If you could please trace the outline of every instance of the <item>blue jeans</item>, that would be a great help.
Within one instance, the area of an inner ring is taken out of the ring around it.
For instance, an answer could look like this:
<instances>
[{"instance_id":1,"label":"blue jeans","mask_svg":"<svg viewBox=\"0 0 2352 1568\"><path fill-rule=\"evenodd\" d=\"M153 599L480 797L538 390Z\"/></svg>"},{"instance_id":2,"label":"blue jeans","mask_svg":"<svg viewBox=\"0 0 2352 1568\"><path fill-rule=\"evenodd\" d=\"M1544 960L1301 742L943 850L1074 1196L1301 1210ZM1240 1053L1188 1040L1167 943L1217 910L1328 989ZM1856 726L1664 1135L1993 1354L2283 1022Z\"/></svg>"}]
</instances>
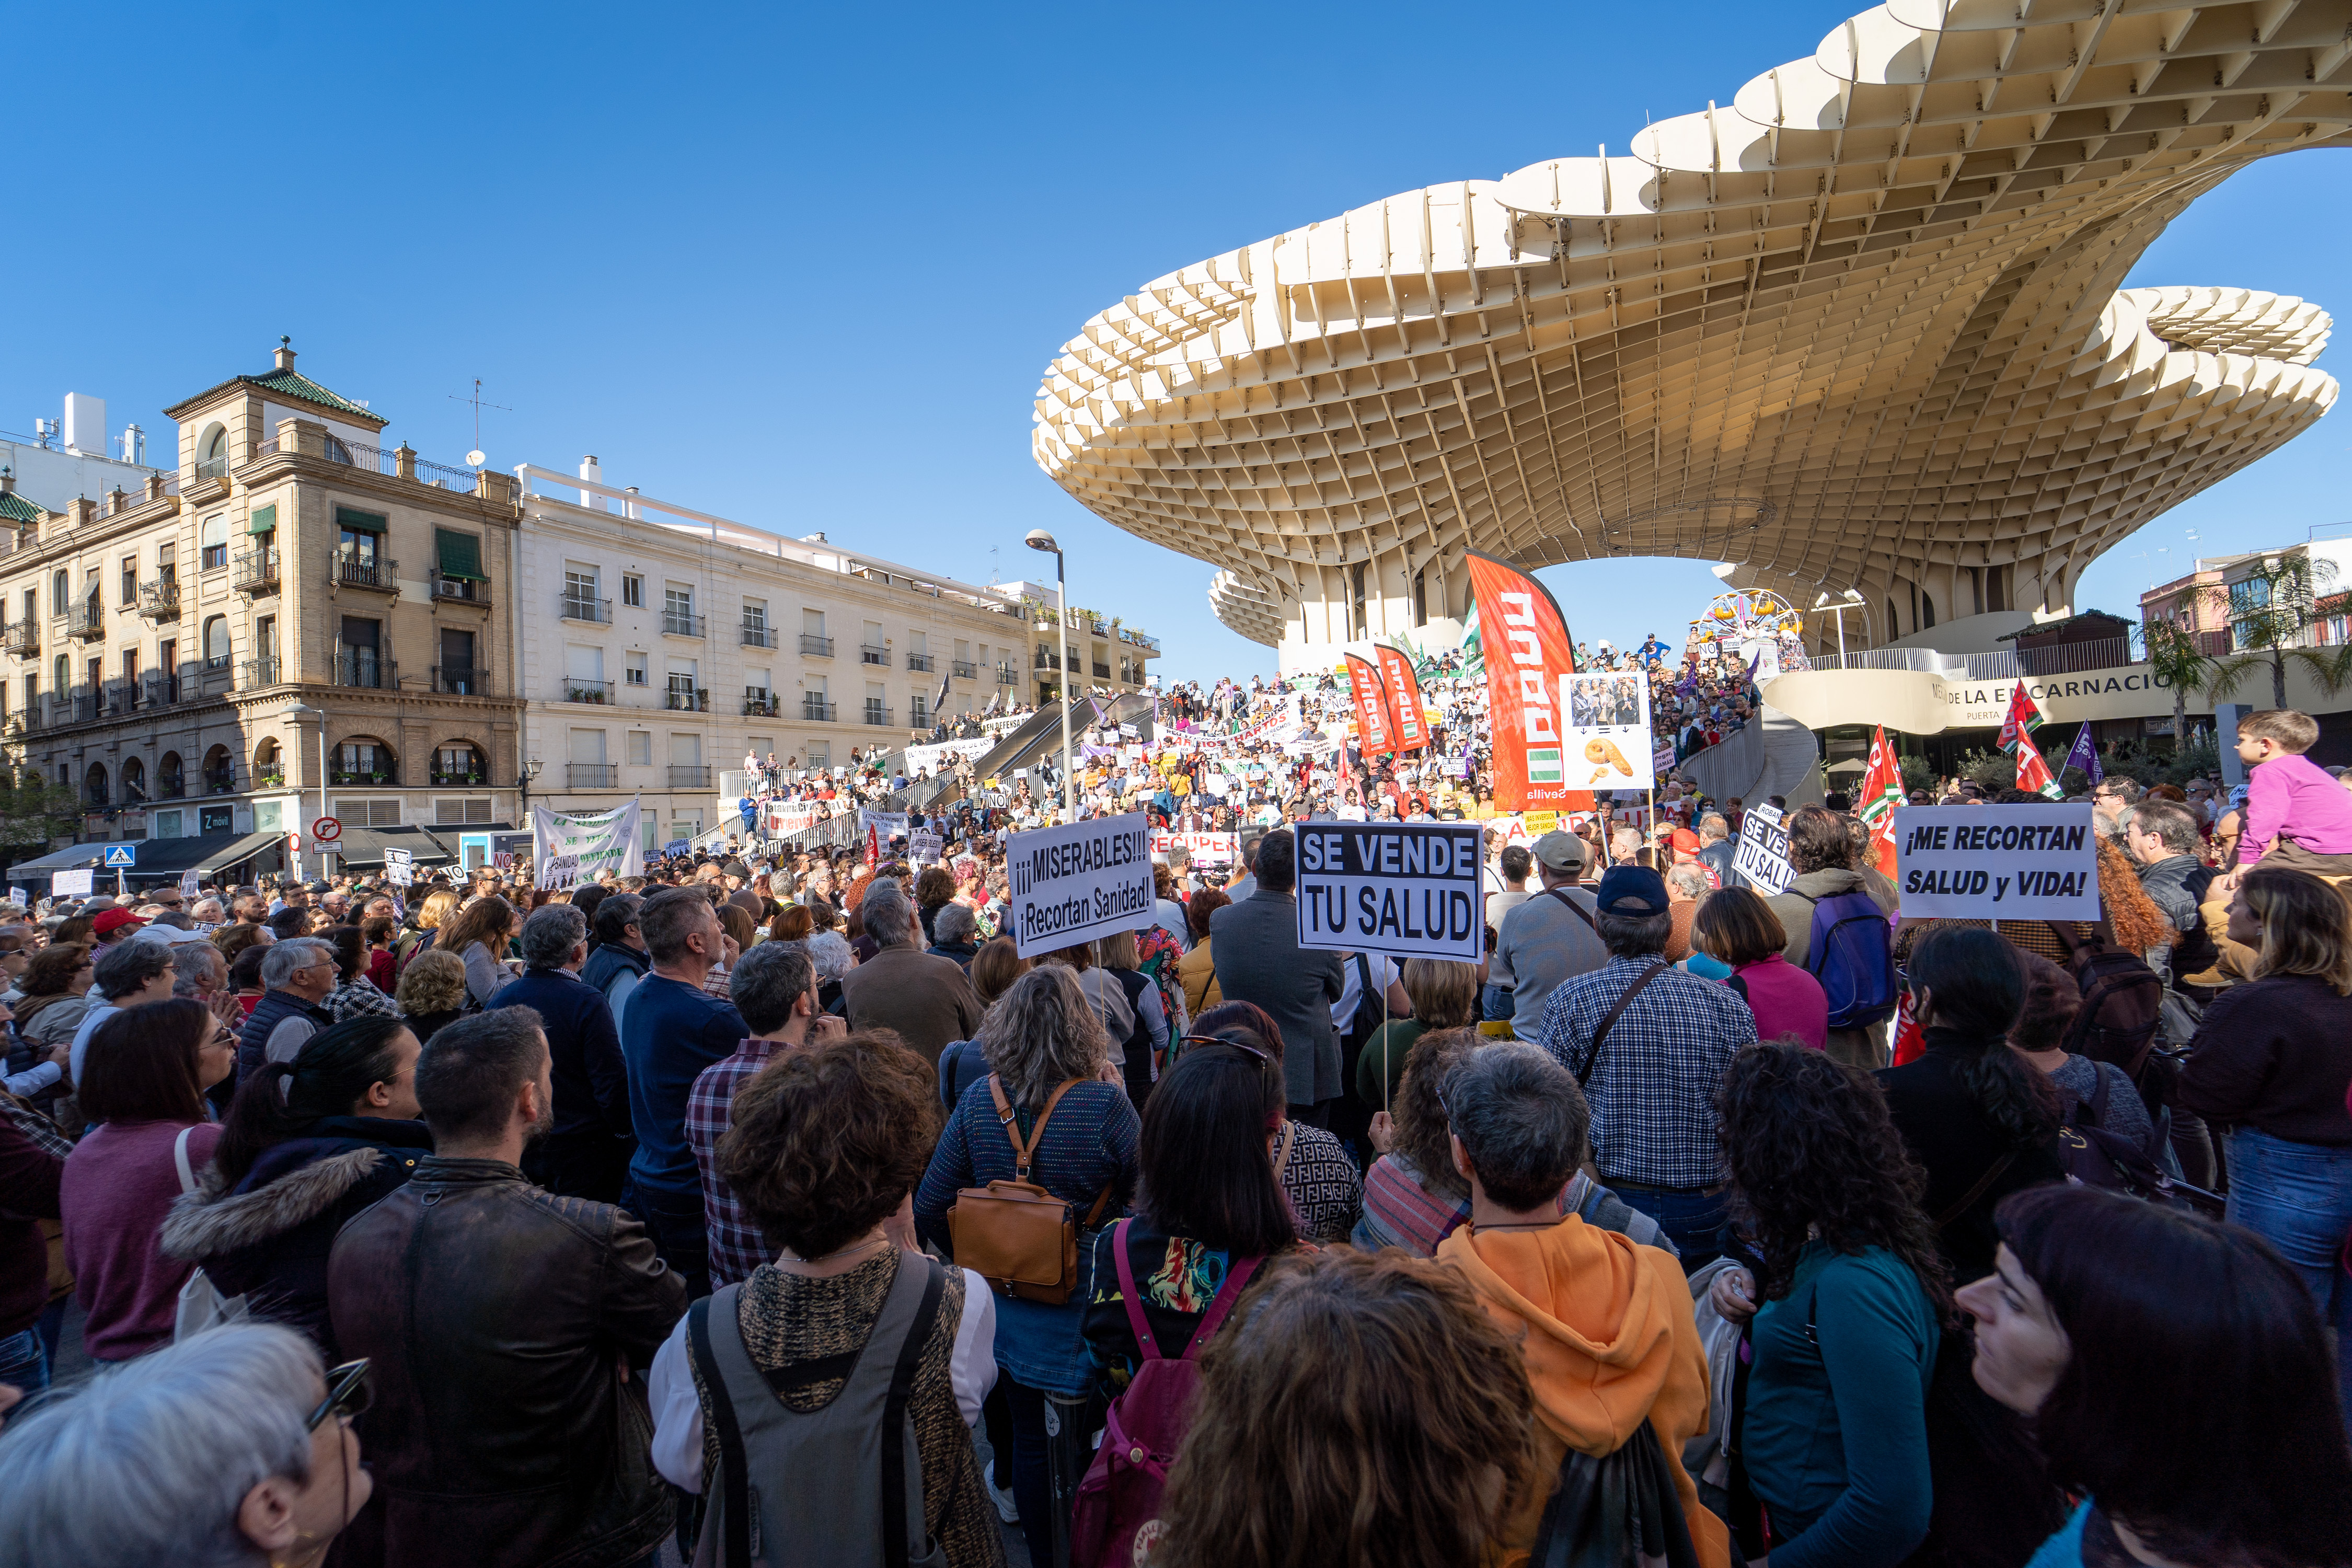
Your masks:
<instances>
[{"instance_id":1,"label":"blue jeans","mask_svg":"<svg viewBox=\"0 0 2352 1568\"><path fill-rule=\"evenodd\" d=\"M2258 1233L2273 1245L2310 1288L2325 1321L2337 1321L2334 1308L2338 1298L2352 1291L2346 1281L2341 1260L2347 1233L2352 1233L2352 1149L2296 1143L2242 1126L2230 1134L2227 1219Z\"/></svg>"},{"instance_id":2,"label":"blue jeans","mask_svg":"<svg viewBox=\"0 0 2352 1568\"><path fill-rule=\"evenodd\" d=\"M1513 987L1500 985L1490 983L1482 987L1480 1016L1483 1021L1509 1021L1514 1016L1515 991Z\"/></svg>"},{"instance_id":3,"label":"blue jeans","mask_svg":"<svg viewBox=\"0 0 2352 1568\"><path fill-rule=\"evenodd\" d=\"M1603 1183L1629 1206L1654 1220L1677 1249L1681 1265L1687 1276L1722 1255L1719 1234L1727 1219L1727 1192L1721 1189L1712 1193L1652 1187L1609 1179Z\"/></svg>"},{"instance_id":4,"label":"blue jeans","mask_svg":"<svg viewBox=\"0 0 2352 1568\"><path fill-rule=\"evenodd\" d=\"M28 1329L0 1340L0 1384L17 1387L28 1397L46 1391L50 1384L50 1361L37 1329Z\"/></svg>"}]
</instances>

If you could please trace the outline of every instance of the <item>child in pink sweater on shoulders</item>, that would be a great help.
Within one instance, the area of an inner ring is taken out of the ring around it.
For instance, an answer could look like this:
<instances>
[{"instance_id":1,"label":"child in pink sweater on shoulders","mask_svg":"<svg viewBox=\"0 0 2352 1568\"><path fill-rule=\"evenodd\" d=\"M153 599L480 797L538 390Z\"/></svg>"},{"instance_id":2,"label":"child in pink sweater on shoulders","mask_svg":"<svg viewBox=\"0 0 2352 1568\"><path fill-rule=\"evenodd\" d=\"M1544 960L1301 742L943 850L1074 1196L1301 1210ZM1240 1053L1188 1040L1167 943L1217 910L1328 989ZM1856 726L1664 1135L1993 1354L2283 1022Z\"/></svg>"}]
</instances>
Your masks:
<instances>
[{"instance_id":1,"label":"child in pink sweater on shoulders","mask_svg":"<svg viewBox=\"0 0 2352 1568\"><path fill-rule=\"evenodd\" d=\"M2303 755L2319 739L2319 725L2310 715L2293 710L2264 710L2247 715L2238 722L2237 754L2251 769L2243 829L2238 851L2238 868L2260 861L2329 878L2352 876L2352 792Z\"/></svg>"}]
</instances>

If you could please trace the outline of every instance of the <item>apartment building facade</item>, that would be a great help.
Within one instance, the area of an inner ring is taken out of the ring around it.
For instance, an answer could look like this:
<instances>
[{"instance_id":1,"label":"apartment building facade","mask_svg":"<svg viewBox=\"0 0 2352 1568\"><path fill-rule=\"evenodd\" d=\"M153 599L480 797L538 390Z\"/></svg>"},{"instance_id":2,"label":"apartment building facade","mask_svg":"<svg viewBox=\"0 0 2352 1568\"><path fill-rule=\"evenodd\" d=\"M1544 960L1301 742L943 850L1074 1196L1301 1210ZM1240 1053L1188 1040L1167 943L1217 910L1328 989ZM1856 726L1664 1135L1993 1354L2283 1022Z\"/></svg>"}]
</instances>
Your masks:
<instances>
[{"instance_id":1,"label":"apartment building facade","mask_svg":"<svg viewBox=\"0 0 2352 1568\"><path fill-rule=\"evenodd\" d=\"M150 475L138 495L118 490L0 531L0 665L8 684L0 742L11 764L73 786L81 796L85 840L292 830L325 812L352 827L488 826L519 812L519 706L493 659L513 645L503 574L517 518L509 476L439 466L378 445L386 419L299 374L283 339L268 373L234 376L164 411L179 424L176 473Z\"/></svg>"},{"instance_id":2,"label":"apartment building facade","mask_svg":"<svg viewBox=\"0 0 2352 1568\"><path fill-rule=\"evenodd\" d=\"M635 795L644 802L643 833L649 847L723 826L719 782L751 752L798 768L840 766L877 747L894 752L945 718L1028 697L1032 626L1017 597L837 546L821 534L795 539L605 484L593 458L576 475L525 465L517 470L523 525L516 536L517 651L527 756L541 763L534 795L568 812L610 809Z\"/></svg>"}]
</instances>

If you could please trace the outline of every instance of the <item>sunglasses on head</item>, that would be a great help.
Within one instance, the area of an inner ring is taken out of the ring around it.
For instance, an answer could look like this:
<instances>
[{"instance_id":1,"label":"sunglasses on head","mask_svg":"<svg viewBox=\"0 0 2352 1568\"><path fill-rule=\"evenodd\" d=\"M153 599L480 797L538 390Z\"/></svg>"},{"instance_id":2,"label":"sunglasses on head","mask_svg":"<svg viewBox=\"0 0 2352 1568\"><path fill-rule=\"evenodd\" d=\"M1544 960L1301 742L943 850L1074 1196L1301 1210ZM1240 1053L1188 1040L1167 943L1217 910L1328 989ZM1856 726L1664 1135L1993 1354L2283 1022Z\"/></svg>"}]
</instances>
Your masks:
<instances>
[{"instance_id":1,"label":"sunglasses on head","mask_svg":"<svg viewBox=\"0 0 2352 1568\"><path fill-rule=\"evenodd\" d=\"M364 1413L372 1402L369 1360L363 1358L344 1363L328 1371L326 1396L307 1419L305 1431L313 1431L332 1417L354 1417Z\"/></svg>"},{"instance_id":2,"label":"sunglasses on head","mask_svg":"<svg viewBox=\"0 0 2352 1568\"><path fill-rule=\"evenodd\" d=\"M1263 1064L1271 1062L1271 1052L1238 1040L1218 1036L1187 1034L1181 1037L1184 1043L1213 1047L1227 1047L1246 1053Z\"/></svg>"}]
</instances>

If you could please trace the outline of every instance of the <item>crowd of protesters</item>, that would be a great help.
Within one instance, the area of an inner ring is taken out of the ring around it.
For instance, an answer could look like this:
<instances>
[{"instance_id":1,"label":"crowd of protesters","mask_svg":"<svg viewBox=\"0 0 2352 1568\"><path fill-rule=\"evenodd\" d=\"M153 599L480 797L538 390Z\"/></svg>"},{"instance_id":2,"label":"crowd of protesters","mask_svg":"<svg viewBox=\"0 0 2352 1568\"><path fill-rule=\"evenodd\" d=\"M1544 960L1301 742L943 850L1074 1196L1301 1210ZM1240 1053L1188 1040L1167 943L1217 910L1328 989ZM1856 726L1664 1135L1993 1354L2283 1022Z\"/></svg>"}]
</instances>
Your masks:
<instances>
[{"instance_id":1,"label":"crowd of protesters","mask_svg":"<svg viewBox=\"0 0 2352 1568\"><path fill-rule=\"evenodd\" d=\"M1175 694L1148 742L1097 725L1069 785L1086 811L1144 810L1168 831L1150 925L1025 956L1003 931L1007 837L1052 812L1060 779L979 779L855 847L724 842L561 891L531 889L527 867L0 908L11 1051L0 1119L0 1379L25 1398L0 1429L0 1563L731 1564L770 1562L1210 1565L1555 1563L2274 1567L2352 1563L2352 1473L2339 1344L2352 1316L2352 792L2305 760L2317 727L2294 712L2244 721L2245 799L2097 784L2103 921L2077 928L1907 920L1843 796L1788 811L1790 886L1752 888L1730 866L1738 810L1670 780L1658 805L1491 839L1484 963L1301 949L1295 821L1511 819L1493 804L1481 680L1437 668L1426 682L1433 743L1404 760L1361 755L1334 682L1252 682ZM759 762L762 787L884 810L909 779L887 758L835 774ZM1841 901L1873 911L1863 966L1815 944L1814 910ZM1593 656L1654 668L1677 745L1692 673L1643 650ZM2038 797L1958 795L1992 813Z\"/></svg>"}]
</instances>

